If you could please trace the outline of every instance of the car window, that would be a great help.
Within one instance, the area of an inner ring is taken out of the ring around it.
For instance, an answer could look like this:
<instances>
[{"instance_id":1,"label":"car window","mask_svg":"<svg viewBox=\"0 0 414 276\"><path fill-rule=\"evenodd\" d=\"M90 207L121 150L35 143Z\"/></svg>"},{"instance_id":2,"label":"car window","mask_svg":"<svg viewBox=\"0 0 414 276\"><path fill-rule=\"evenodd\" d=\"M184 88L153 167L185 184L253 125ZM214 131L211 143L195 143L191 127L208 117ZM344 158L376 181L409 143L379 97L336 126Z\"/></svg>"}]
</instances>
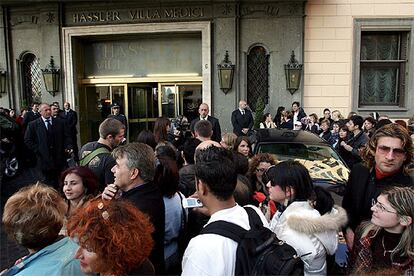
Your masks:
<instances>
[{"instance_id":1,"label":"car window","mask_svg":"<svg viewBox=\"0 0 414 276\"><path fill-rule=\"evenodd\" d=\"M349 170L341 160L339 156L331 147L322 145L308 145L300 143L262 143L256 144L258 153L269 153L274 155L277 160L282 161L291 159L299 162L307 168L314 183L314 185L320 186L341 196L349 176Z\"/></svg>"},{"instance_id":2,"label":"car window","mask_svg":"<svg viewBox=\"0 0 414 276\"><path fill-rule=\"evenodd\" d=\"M307 147L303 144L260 144L259 147L259 152L263 152L275 154L278 158L280 160L291 159L292 157L297 158L304 159L308 159L308 152Z\"/></svg>"},{"instance_id":3,"label":"car window","mask_svg":"<svg viewBox=\"0 0 414 276\"><path fill-rule=\"evenodd\" d=\"M262 143L258 145L258 152L264 152L271 153L276 155L278 160L299 159L303 159L313 161L320 160L324 160L333 158L340 161L338 154L328 146L314 145L307 145L299 143L283 143L285 144L277 143L270 143L266 144Z\"/></svg>"}]
</instances>

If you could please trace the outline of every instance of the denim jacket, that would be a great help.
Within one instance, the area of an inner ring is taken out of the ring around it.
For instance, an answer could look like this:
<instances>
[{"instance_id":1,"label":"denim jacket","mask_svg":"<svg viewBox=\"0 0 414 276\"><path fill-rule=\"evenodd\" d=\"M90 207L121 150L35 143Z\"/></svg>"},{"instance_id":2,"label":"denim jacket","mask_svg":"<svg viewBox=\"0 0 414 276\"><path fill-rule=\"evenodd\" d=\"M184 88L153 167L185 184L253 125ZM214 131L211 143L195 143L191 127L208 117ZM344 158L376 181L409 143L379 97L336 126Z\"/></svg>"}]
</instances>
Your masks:
<instances>
[{"instance_id":1,"label":"denim jacket","mask_svg":"<svg viewBox=\"0 0 414 276\"><path fill-rule=\"evenodd\" d=\"M4 274L7 276L13 275L42 276L46 275L49 276L72 275L86 275L81 272L79 260L74 258L78 245L68 237L66 237L24 258L23 260L12 267Z\"/></svg>"}]
</instances>

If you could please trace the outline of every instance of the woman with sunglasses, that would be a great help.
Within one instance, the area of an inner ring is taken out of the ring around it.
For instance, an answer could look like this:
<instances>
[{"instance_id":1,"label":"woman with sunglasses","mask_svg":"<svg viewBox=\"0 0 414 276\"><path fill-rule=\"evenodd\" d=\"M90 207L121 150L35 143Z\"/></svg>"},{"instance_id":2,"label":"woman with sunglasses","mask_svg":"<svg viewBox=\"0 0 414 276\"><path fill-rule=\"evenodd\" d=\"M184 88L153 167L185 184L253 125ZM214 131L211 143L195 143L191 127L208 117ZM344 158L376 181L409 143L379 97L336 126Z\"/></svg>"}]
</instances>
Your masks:
<instances>
[{"instance_id":1,"label":"woman with sunglasses","mask_svg":"<svg viewBox=\"0 0 414 276\"><path fill-rule=\"evenodd\" d=\"M414 210L414 187L394 187L384 191L373 201L371 209L373 213L370 221L364 222L357 228L354 247L349 263L350 272L354 274L371 273L377 271L382 271L392 269L397 274L412 275L407 272L414 273L414 226L413 222Z\"/></svg>"},{"instance_id":2,"label":"woman with sunglasses","mask_svg":"<svg viewBox=\"0 0 414 276\"><path fill-rule=\"evenodd\" d=\"M253 204L259 207L266 216L268 213L270 219L276 211L275 204L269 200L269 194L268 189L266 186L267 182L263 182L263 175L266 170L271 166L277 163L275 156L269 153L258 153L252 157L249 163L249 167L248 176L251 185L251 189L253 193Z\"/></svg>"},{"instance_id":3,"label":"woman with sunglasses","mask_svg":"<svg viewBox=\"0 0 414 276\"><path fill-rule=\"evenodd\" d=\"M326 275L327 269L326 254L333 255L337 249L338 241L337 231L346 224L347 218L345 210L338 206L334 206L334 202L330 194L326 191L319 187L314 188L308 171L300 162L289 160L270 167L264 174L264 179L267 183L270 199L277 202L279 207L277 212L273 217L270 224L270 229L275 232L278 238L285 241L294 248L303 261L304 265L305 275Z\"/></svg>"}]
</instances>

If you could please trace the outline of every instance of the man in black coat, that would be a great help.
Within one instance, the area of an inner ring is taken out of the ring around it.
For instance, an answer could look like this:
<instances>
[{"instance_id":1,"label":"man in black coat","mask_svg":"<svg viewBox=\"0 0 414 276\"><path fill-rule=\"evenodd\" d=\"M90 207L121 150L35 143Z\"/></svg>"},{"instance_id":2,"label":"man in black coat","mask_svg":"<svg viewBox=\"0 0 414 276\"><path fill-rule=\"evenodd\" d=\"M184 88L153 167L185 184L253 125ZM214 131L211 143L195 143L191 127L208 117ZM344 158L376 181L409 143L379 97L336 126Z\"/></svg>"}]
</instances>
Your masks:
<instances>
[{"instance_id":1,"label":"man in black coat","mask_svg":"<svg viewBox=\"0 0 414 276\"><path fill-rule=\"evenodd\" d=\"M350 119L346 124L349 130L353 135L349 140L340 142L340 146L345 149L344 153L342 156L350 169L357 163L361 162L360 150L364 148L367 143L369 139L368 135L364 132L362 128L364 121L362 117L358 115L353 115Z\"/></svg>"},{"instance_id":2,"label":"man in black coat","mask_svg":"<svg viewBox=\"0 0 414 276\"><path fill-rule=\"evenodd\" d=\"M233 111L231 116L231 120L233 127L233 132L238 136L248 136L250 131L253 127L254 123L253 117L251 111L247 109L247 105L246 101L242 100L240 100L239 104L239 108Z\"/></svg>"},{"instance_id":3,"label":"man in black coat","mask_svg":"<svg viewBox=\"0 0 414 276\"><path fill-rule=\"evenodd\" d=\"M414 186L414 179L409 175L411 167L414 161L414 148L411 139L407 130L398 124L389 124L377 130L370 139L362 155L364 164L360 163L355 165L352 169L344 195L342 204L348 213L349 221L348 227L345 232L348 247L352 250L355 229L362 221L370 219L372 213L371 209L373 200L377 198L384 189L395 186Z\"/></svg>"},{"instance_id":4,"label":"man in black coat","mask_svg":"<svg viewBox=\"0 0 414 276\"><path fill-rule=\"evenodd\" d=\"M120 113L120 108L121 108L119 104L115 103L114 102L111 106L111 114L106 118L113 118L118 120L125 125L127 131L128 125L127 119L125 115Z\"/></svg>"},{"instance_id":5,"label":"man in black coat","mask_svg":"<svg viewBox=\"0 0 414 276\"><path fill-rule=\"evenodd\" d=\"M302 124L302 119L306 117L307 116L303 108L301 107L299 102L296 101L292 103L293 122L293 126L294 124L295 126L296 122L300 122L302 125L302 129L304 129L306 125Z\"/></svg>"},{"instance_id":6,"label":"man in black coat","mask_svg":"<svg viewBox=\"0 0 414 276\"><path fill-rule=\"evenodd\" d=\"M65 119L67 125L70 130L70 133L73 145L74 153L76 161L80 160L79 159L78 152L79 151L77 141L77 135L78 131L77 130L78 116L76 111L72 110L69 102L65 102L64 105L64 109L62 115Z\"/></svg>"},{"instance_id":7,"label":"man in black coat","mask_svg":"<svg viewBox=\"0 0 414 276\"><path fill-rule=\"evenodd\" d=\"M191 132L194 134L194 127L197 122L201 120L206 120L210 122L212 126L213 133L211 139L217 142L221 142L221 129L218 118L213 117L208 115L209 111L209 107L206 103L202 103L199 107L199 118L192 120L190 127Z\"/></svg>"},{"instance_id":8,"label":"man in black coat","mask_svg":"<svg viewBox=\"0 0 414 276\"><path fill-rule=\"evenodd\" d=\"M119 188L122 192L121 199L129 200L141 211L149 216L150 220L154 226L155 230L153 234L154 243L154 247L149 257L155 268L157 275L164 273L164 246L165 224L165 208L162 194L158 186L153 183L155 172L155 157L154 152L150 146L142 143L131 143L114 149L113 154L116 160L116 165L112 168L115 178L114 184L107 185L101 197L105 200L110 200L116 196Z\"/></svg>"},{"instance_id":9,"label":"man in black coat","mask_svg":"<svg viewBox=\"0 0 414 276\"><path fill-rule=\"evenodd\" d=\"M26 129L28 124L36 119L40 117L39 108L39 103L35 102L32 104L31 110L26 113L23 119L23 128Z\"/></svg>"},{"instance_id":10,"label":"man in black coat","mask_svg":"<svg viewBox=\"0 0 414 276\"><path fill-rule=\"evenodd\" d=\"M43 103L39 106L39 110L41 117L29 123L26 130L24 140L27 147L35 153L37 160L37 170L42 180L48 184L56 188L58 187L58 178L60 174L67 165L66 160L67 154L73 151L69 130L65 124L64 120L60 118L52 118L50 105Z\"/></svg>"}]
</instances>

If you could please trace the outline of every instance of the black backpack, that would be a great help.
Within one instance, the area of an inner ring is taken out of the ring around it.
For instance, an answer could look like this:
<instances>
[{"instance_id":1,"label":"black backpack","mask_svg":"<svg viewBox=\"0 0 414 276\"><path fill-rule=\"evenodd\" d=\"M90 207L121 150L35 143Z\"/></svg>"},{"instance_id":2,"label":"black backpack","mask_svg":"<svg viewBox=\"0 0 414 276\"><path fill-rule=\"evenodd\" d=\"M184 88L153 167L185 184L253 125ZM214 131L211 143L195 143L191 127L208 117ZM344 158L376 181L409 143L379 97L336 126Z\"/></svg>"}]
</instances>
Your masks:
<instances>
[{"instance_id":1,"label":"black backpack","mask_svg":"<svg viewBox=\"0 0 414 276\"><path fill-rule=\"evenodd\" d=\"M235 275L304 275L304 266L300 256L298 256L294 248L277 238L275 233L264 226L259 216L253 208L244 207L249 217L250 230L246 230L238 225L224 221L218 221L208 224L199 234L217 234L232 239L238 243L236 255L236 260Z\"/></svg>"}]
</instances>

